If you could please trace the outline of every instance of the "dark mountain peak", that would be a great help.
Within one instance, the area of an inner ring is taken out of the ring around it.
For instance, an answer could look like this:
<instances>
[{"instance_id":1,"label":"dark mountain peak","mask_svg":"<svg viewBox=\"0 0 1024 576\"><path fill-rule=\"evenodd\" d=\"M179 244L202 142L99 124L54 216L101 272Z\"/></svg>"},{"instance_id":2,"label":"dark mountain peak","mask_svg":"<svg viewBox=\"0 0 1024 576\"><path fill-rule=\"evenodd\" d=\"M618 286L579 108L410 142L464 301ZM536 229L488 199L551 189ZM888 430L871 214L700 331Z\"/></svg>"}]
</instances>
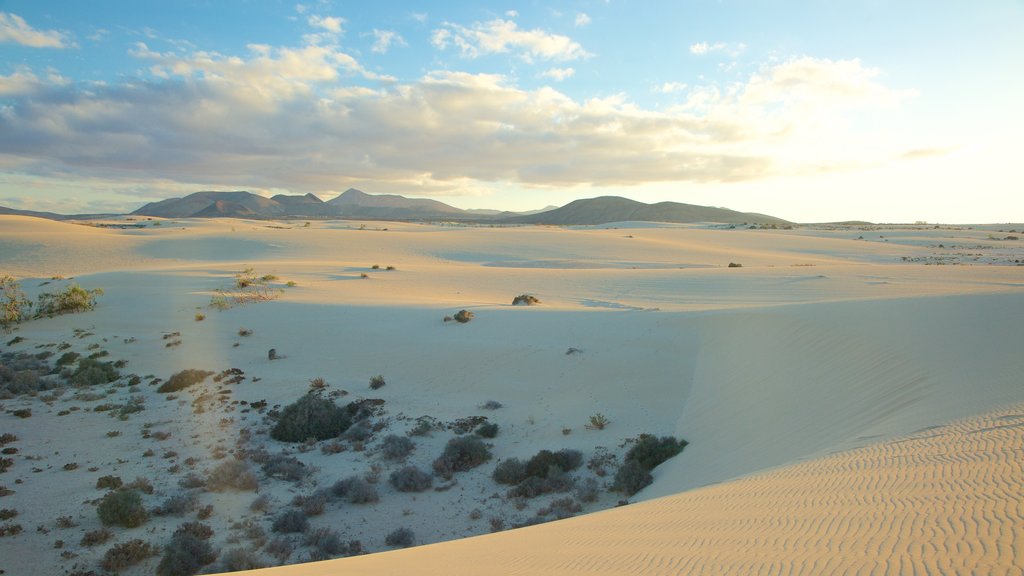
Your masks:
<instances>
[{"instance_id":1,"label":"dark mountain peak","mask_svg":"<svg viewBox=\"0 0 1024 576\"><path fill-rule=\"evenodd\" d=\"M744 213L726 209L671 202L660 202L656 204L648 204L630 199L616 196L603 196L595 198L576 200L560 208L532 215L507 218L501 221L512 223L563 225L592 225L624 221L646 221L680 223L689 223L700 222L786 224L784 220L759 214Z\"/></svg>"}]
</instances>

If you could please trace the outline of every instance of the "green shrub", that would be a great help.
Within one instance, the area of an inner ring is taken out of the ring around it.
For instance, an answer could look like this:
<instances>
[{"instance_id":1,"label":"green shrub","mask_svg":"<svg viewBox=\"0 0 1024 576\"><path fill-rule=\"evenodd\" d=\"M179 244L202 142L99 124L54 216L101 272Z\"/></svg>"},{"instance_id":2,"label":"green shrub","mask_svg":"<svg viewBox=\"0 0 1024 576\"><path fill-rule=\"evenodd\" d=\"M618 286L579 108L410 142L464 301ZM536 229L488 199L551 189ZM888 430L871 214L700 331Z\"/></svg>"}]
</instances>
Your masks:
<instances>
[{"instance_id":1,"label":"green shrub","mask_svg":"<svg viewBox=\"0 0 1024 576\"><path fill-rule=\"evenodd\" d=\"M141 497L137 491L130 489L125 489L110 493L101 500L97 510L100 520L104 526L114 525L129 528L133 528L141 525L146 522L148 516L142 502Z\"/></svg>"},{"instance_id":2,"label":"green shrub","mask_svg":"<svg viewBox=\"0 0 1024 576\"><path fill-rule=\"evenodd\" d=\"M470 311L464 309L457 312L454 316L454 320L460 323L467 323L474 318L474 313Z\"/></svg>"},{"instance_id":3,"label":"green shrub","mask_svg":"<svg viewBox=\"0 0 1024 576\"><path fill-rule=\"evenodd\" d=\"M525 463L517 458L510 458L500 462L496 467L492 475L493 481L503 484L515 485L525 480L527 476Z\"/></svg>"},{"instance_id":4,"label":"green shrub","mask_svg":"<svg viewBox=\"0 0 1024 576\"><path fill-rule=\"evenodd\" d=\"M407 528L399 528L388 534L385 539L385 544L389 546L405 548L412 546L414 543L415 536L412 530Z\"/></svg>"},{"instance_id":5,"label":"green shrub","mask_svg":"<svg viewBox=\"0 0 1024 576\"><path fill-rule=\"evenodd\" d=\"M357 476L352 476L338 481L331 488L332 493L336 496L344 498L350 503L355 504L361 504L374 503L379 501L379 495L375 487L365 480Z\"/></svg>"},{"instance_id":6,"label":"green shrub","mask_svg":"<svg viewBox=\"0 0 1024 576\"><path fill-rule=\"evenodd\" d=\"M346 547L341 540L339 534L333 529L324 527L308 531L305 540L305 545L313 549L312 554L312 560L322 560L337 556L345 552Z\"/></svg>"},{"instance_id":7,"label":"green shrub","mask_svg":"<svg viewBox=\"0 0 1024 576\"><path fill-rule=\"evenodd\" d=\"M119 476L107 475L108 476L103 476L97 479L96 485L96 489L104 489L117 490L123 486L123 481Z\"/></svg>"},{"instance_id":8,"label":"green shrub","mask_svg":"<svg viewBox=\"0 0 1024 576\"><path fill-rule=\"evenodd\" d=\"M307 394L281 411L278 421L271 432L271 437L282 442L303 442L310 438L321 440L337 437L351 426L351 418L347 410L336 405L333 401L315 394Z\"/></svg>"},{"instance_id":9,"label":"green shrub","mask_svg":"<svg viewBox=\"0 0 1024 576\"><path fill-rule=\"evenodd\" d=\"M582 463L582 453L576 450L564 449L557 452L552 452L548 450L541 450L526 463L525 470L527 476L534 476L542 478L546 478L552 468L565 472L570 472L580 467Z\"/></svg>"},{"instance_id":10,"label":"green shrub","mask_svg":"<svg viewBox=\"0 0 1024 576\"><path fill-rule=\"evenodd\" d=\"M216 554L208 540L212 535L212 531L208 526L197 523L186 523L179 527L174 533L164 552L156 571L159 576L190 576L197 573L204 566L213 562L216 558Z\"/></svg>"},{"instance_id":11,"label":"green shrub","mask_svg":"<svg viewBox=\"0 0 1024 576\"><path fill-rule=\"evenodd\" d=\"M307 476L310 472L302 462L295 457L283 454L280 454L269 457L262 467L263 471L268 477L282 479L287 481L296 482L301 480Z\"/></svg>"},{"instance_id":12,"label":"green shrub","mask_svg":"<svg viewBox=\"0 0 1024 576\"><path fill-rule=\"evenodd\" d=\"M541 303L537 298L531 295L527 294L522 294L515 297L512 303L514 305L533 305Z\"/></svg>"},{"instance_id":13,"label":"green shrub","mask_svg":"<svg viewBox=\"0 0 1024 576\"><path fill-rule=\"evenodd\" d=\"M95 308L97 296L103 295L103 289L85 289L77 284L72 284L63 291L56 293L44 293L39 295L38 300L36 316L40 317L44 316L49 317L58 315L88 311Z\"/></svg>"},{"instance_id":14,"label":"green shrub","mask_svg":"<svg viewBox=\"0 0 1024 576\"><path fill-rule=\"evenodd\" d=\"M305 513L300 510L294 509L290 509L281 513L272 523L272 531L279 533L301 533L306 531L309 527L309 522Z\"/></svg>"},{"instance_id":15,"label":"green shrub","mask_svg":"<svg viewBox=\"0 0 1024 576\"><path fill-rule=\"evenodd\" d=\"M171 393L176 392L202 382L208 377L214 374L214 372L194 369L186 369L174 374L156 390L159 393Z\"/></svg>"},{"instance_id":16,"label":"green shrub","mask_svg":"<svg viewBox=\"0 0 1024 576\"><path fill-rule=\"evenodd\" d=\"M620 467L616 473L612 489L624 493L630 497L653 482L653 478L650 473L650 471L637 461L633 460L627 459Z\"/></svg>"},{"instance_id":17,"label":"green shrub","mask_svg":"<svg viewBox=\"0 0 1024 576\"><path fill-rule=\"evenodd\" d=\"M386 383L382 375L378 375L371 378L369 383L370 389L377 390L381 388L386 385Z\"/></svg>"},{"instance_id":18,"label":"green shrub","mask_svg":"<svg viewBox=\"0 0 1024 576\"><path fill-rule=\"evenodd\" d=\"M640 436L637 442L626 454L625 460L635 460L646 469L650 471L668 459L678 455L688 443L684 440L677 440L670 436L664 436L660 438L645 434Z\"/></svg>"},{"instance_id":19,"label":"green shrub","mask_svg":"<svg viewBox=\"0 0 1024 576\"><path fill-rule=\"evenodd\" d=\"M245 548L233 548L222 553L216 567L216 572L235 572L259 569L267 566L260 557L252 550Z\"/></svg>"},{"instance_id":20,"label":"green shrub","mask_svg":"<svg viewBox=\"0 0 1024 576\"><path fill-rule=\"evenodd\" d=\"M73 386L80 387L86 387L100 385L110 383L120 378L120 374L112 362L102 362L95 359L83 358L79 360L77 367L71 375L69 381Z\"/></svg>"},{"instance_id":21,"label":"green shrub","mask_svg":"<svg viewBox=\"0 0 1024 576\"><path fill-rule=\"evenodd\" d=\"M489 448L479 437L471 436L451 438L447 444L442 455L433 462L433 468L436 473L445 477L450 477L452 473L471 469L482 464L492 458Z\"/></svg>"},{"instance_id":22,"label":"green shrub","mask_svg":"<svg viewBox=\"0 0 1024 576\"><path fill-rule=\"evenodd\" d=\"M509 492L509 496L521 498L533 498L543 494L558 492L564 492L572 489L575 484L574 478L554 465L548 471L545 476L529 476L514 487Z\"/></svg>"},{"instance_id":23,"label":"green shrub","mask_svg":"<svg viewBox=\"0 0 1024 576\"><path fill-rule=\"evenodd\" d=\"M483 438L491 439L495 438L497 434L500 426L496 423L483 423L475 430L475 434Z\"/></svg>"},{"instance_id":24,"label":"green shrub","mask_svg":"<svg viewBox=\"0 0 1024 576\"><path fill-rule=\"evenodd\" d=\"M112 572L117 572L129 567L137 564L158 553L156 547L151 544L140 539L135 539L115 545L106 552L100 565L106 570Z\"/></svg>"},{"instance_id":25,"label":"green shrub","mask_svg":"<svg viewBox=\"0 0 1024 576\"><path fill-rule=\"evenodd\" d=\"M57 360L55 364L56 368L61 368L67 365L72 364L78 360L81 355L77 352L69 351L61 355Z\"/></svg>"},{"instance_id":26,"label":"green shrub","mask_svg":"<svg viewBox=\"0 0 1024 576\"><path fill-rule=\"evenodd\" d=\"M381 453L384 458L390 460L401 460L406 458L415 448L415 444L408 437L391 434L387 436L382 440L381 449Z\"/></svg>"},{"instance_id":27,"label":"green shrub","mask_svg":"<svg viewBox=\"0 0 1024 576\"><path fill-rule=\"evenodd\" d=\"M19 284L12 276L0 276L0 313L0 328L7 330L28 318L32 303L21 290Z\"/></svg>"},{"instance_id":28,"label":"green shrub","mask_svg":"<svg viewBox=\"0 0 1024 576\"><path fill-rule=\"evenodd\" d=\"M401 492L421 492L429 489L432 485L433 480L431 475L421 470L415 466L410 465L402 468L392 473L389 479L390 484L397 490Z\"/></svg>"}]
</instances>

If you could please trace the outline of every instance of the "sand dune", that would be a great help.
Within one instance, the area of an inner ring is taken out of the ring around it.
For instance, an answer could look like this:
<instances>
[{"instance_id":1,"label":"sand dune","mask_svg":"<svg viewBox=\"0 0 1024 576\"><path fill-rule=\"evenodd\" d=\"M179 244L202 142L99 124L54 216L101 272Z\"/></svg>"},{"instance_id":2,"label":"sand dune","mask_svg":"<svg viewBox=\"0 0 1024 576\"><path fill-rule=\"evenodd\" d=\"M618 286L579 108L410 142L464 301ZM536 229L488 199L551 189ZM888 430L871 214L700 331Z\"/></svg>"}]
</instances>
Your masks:
<instances>
[{"instance_id":1,"label":"sand dune","mask_svg":"<svg viewBox=\"0 0 1024 576\"><path fill-rule=\"evenodd\" d=\"M1024 511L1021 507L1020 487L1024 481L1024 404L1017 404L976 417L926 429L900 439L876 444L730 482L539 527L384 554L254 572L261 575L318 574L393 574L408 571L442 574L684 574L696 573L801 574L1022 574L1021 547L1024 543Z\"/></svg>"},{"instance_id":2,"label":"sand dune","mask_svg":"<svg viewBox=\"0 0 1024 576\"><path fill-rule=\"evenodd\" d=\"M496 399L505 407L488 415L501 425L491 464L463 474L444 492L404 495L381 483L382 502L363 508L333 504L313 525L335 529L374 552L385 550L384 536L397 525L414 528L420 548L292 568L281 572L432 573L934 573L1014 573L1024 546L1019 491L1021 468L1024 356L1019 355L1020 310L1024 309L1024 248L1000 238L998 227L730 229L721 226L630 224L572 228L498 228L392 223L217 220L145 221L142 229L111 229L19 217L0 217L0 273L15 274L31 297L72 280L106 291L95 311L25 323L4 350L31 354L66 341L76 352L106 351L135 374L165 377L184 368L244 369L247 380L229 391L234 402L289 404L318 376L359 398L368 395L367 378L383 373L389 385L373 394L387 403L381 431L405 434L423 414L448 422L479 413L482 401ZM29 557L49 572L95 566L104 549L75 546L82 534L97 527L95 482L100 475L149 476L155 488L149 507L178 492L179 475L205 472L230 448L294 449L268 440L264 415L242 411L210 383L170 401L150 388L111 387L87 401L76 395L5 399L0 424L20 438L14 464L0 483L16 490L0 506L19 509L18 523L52 530L56 516L70 515L77 527L0 538L0 568L17 574ZM607 511L623 496L605 491L579 518L487 536L489 519L507 526L534 518L551 499L514 503L489 477L495 461L528 457L541 448L623 452L623 442L645 432L688 439L686 451L654 470L655 481L624 508ZM297 495L376 466L385 477L397 464L381 461L375 439L365 447L330 456L317 450L292 452L316 472L297 486L264 478L260 490L274 505L265 513L248 510L253 494L202 494L221 548L237 545L239 519L265 525ZM220 311L210 308L211 297L247 266L278 276L281 299ZM132 393L145 398L146 410L121 422L93 409L101 402L123 402ZM145 528L123 531L162 546L182 518L154 518ZM450 434L418 438L411 463L428 468ZM477 313L472 323L457 326L440 320L462 307ZM541 298L540 307L512 307L511 298L526 291ZM588 417L600 411L613 421L605 431L586 430ZM311 550L295 537L290 563L310 558ZM156 445L147 436L152 425L172 435ZM10 412L31 407L33 417L22 421ZM152 573L153 560L125 573ZM66 542L67 559L53 545L57 536ZM138 457L152 447L167 457ZM269 361L269 347L287 358Z\"/></svg>"}]
</instances>

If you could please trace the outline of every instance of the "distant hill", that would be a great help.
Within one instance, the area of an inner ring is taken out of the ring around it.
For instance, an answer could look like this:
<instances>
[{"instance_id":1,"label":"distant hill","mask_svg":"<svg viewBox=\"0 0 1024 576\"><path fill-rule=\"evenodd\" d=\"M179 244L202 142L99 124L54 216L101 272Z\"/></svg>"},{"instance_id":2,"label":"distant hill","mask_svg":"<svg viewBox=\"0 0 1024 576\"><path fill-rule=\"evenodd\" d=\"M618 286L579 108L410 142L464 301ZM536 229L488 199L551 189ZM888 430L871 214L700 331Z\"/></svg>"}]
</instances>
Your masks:
<instances>
[{"instance_id":1,"label":"distant hill","mask_svg":"<svg viewBox=\"0 0 1024 576\"><path fill-rule=\"evenodd\" d=\"M456 218L465 219L471 216L468 212L435 200L408 198L397 195L371 195L357 189L351 188L325 203L338 209L337 215L349 218L409 220Z\"/></svg>"},{"instance_id":2,"label":"distant hill","mask_svg":"<svg viewBox=\"0 0 1024 576\"><path fill-rule=\"evenodd\" d=\"M605 196L589 199L576 200L560 208L532 215L516 216L501 219L500 222L531 224L562 225L593 225L611 222L630 221L644 221L677 223L714 222L737 224L746 223L755 224L789 224L786 220L762 214L739 212L727 209L671 202L648 204L621 197Z\"/></svg>"},{"instance_id":3,"label":"distant hill","mask_svg":"<svg viewBox=\"0 0 1024 576\"><path fill-rule=\"evenodd\" d=\"M133 215L167 218L212 217L279 217L288 214L285 206L277 201L245 191L222 192L214 191L203 191L194 193L182 198L172 198L147 204L131 213Z\"/></svg>"}]
</instances>

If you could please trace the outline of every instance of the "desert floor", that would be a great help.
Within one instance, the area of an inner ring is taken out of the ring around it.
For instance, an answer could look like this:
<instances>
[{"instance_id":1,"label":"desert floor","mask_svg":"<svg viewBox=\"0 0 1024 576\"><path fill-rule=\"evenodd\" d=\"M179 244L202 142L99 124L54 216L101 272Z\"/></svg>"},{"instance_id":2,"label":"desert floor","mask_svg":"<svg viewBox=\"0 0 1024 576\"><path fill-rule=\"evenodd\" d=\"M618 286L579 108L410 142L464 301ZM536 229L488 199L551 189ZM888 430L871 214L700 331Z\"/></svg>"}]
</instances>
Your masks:
<instances>
[{"instance_id":1,"label":"desert floor","mask_svg":"<svg viewBox=\"0 0 1024 576\"><path fill-rule=\"evenodd\" d=\"M116 220L125 229L0 215L0 274L13 275L30 298L74 284L104 290L94 311L30 320L0 339L7 366L37 355L50 363L69 350L124 364L112 384L7 395L0 402L0 434L12 434L0 479L0 509L18 513L0 521L0 569L9 575L97 570L108 549L136 538L151 544L157 554L120 573L153 574L176 527L201 518L219 555L206 571L244 566L228 562L239 548L266 567L378 551L269 573L610 573L1021 573L1024 557L1024 363L1024 244L1021 226L800 226L788 231L723 226L626 223L596 227L483 227L447 224L214 220ZM323 394L342 404L368 398L384 400L358 436L292 445L269 438L274 412L305 394L316 377L327 382ZM490 461L418 493L399 492L387 481L392 472L411 464L426 470L471 416L499 424ZM575 490L516 499L490 477L497 462L529 458L541 449L581 451L586 464L572 474L577 486L598 486L592 500ZM188 504L130 529L114 527L107 542L88 546L82 537L100 530L98 478L146 479L145 507L155 512L172 500ZM631 497L609 490L616 466L638 434L685 438L686 450L653 470L654 483ZM309 515L305 533L275 533L272 523L284 512L353 474L370 482L380 500L360 504L333 496ZM258 475L259 489L215 492L198 485L217 465L239 459ZM270 301L211 306L247 267L269 278ZM232 367L240 371L168 395L156 386L184 368L223 374ZM416 449L404 460L385 459L382 439L391 433L412 438ZM393 551L385 537L399 527L412 530L416 547ZM263 467L274 457L301 470L290 480ZM552 502L569 497L576 517L558 521ZM476 314L468 324L441 321L463 308ZM541 300L536 306L511 306L513 297L528 292ZM601 430L586 426L597 413L611 421ZM373 391L368 381L379 374L387 384Z\"/></svg>"}]
</instances>

